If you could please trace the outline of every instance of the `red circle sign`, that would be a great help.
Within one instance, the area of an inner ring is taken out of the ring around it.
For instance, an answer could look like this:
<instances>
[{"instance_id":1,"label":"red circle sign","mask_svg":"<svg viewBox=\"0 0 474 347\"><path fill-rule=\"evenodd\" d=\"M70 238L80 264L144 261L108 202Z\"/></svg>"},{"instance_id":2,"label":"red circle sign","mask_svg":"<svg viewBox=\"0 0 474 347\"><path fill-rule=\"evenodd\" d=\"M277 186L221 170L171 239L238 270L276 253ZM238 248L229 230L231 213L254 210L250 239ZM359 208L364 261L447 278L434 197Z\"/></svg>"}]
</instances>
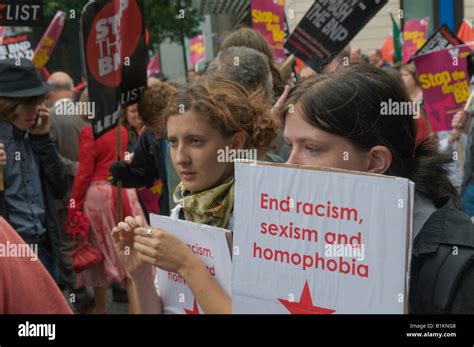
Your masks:
<instances>
[{"instance_id":1,"label":"red circle sign","mask_svg":"<svg viewBox=\"0 0 474 347\"><path fill-rule=\"evenodd\" d=\"M122 70L127 58L130 59L138 44L142 33L142 19L140 10L135 0L114 0L102 8L95 17L87 39L86 52L87 64L92 75L99 83L109 87L116 87L121 84L122 74Z\"/></svg>"}]
</instances>

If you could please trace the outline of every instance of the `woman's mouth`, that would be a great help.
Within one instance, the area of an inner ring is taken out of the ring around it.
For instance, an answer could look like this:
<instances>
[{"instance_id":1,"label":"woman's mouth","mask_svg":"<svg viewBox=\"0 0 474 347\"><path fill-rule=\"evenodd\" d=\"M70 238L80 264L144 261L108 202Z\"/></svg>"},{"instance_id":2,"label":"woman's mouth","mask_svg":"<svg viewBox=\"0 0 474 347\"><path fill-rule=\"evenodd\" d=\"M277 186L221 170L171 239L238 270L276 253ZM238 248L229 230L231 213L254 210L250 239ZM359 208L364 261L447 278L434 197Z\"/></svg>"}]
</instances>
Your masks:
<instances>
[{"instance_id":1,"label":"woman's mouth","mask_svg":"<svg viewBox=\"0 0 474 347\"><path fill-rule=\"evenodd\" d=\"M196 172L186 171L182 171L180 174L181 178L184 180L189 180L193 179L196 175L197 174Z\"/></svg>"}]
</instances>

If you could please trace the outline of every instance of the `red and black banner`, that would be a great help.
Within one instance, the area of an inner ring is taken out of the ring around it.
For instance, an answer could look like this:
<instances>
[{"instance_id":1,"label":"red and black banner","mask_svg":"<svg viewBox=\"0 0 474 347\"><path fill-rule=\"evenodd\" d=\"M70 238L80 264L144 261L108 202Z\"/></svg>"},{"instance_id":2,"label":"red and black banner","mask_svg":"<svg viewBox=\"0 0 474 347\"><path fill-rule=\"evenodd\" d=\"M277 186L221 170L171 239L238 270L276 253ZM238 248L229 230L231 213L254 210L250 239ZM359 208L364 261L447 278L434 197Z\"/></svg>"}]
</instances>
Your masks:
<instances>
[{"instance_id":1,"label":"red and black banner","mask_svg":"<svg viewBox=\"0 0 474 347\"><path fill-rule=\"evenodd\" d=\"M83 61L87 77L89 95L90 101L95 103L96 114L92 120L95 139L117 125L120 117L121 107L136 103L147 83L147 49L145 39L144 11L143 0L104 0L90 2L84 7L81 20L81 26Z\"/></svg>"},{"instance_id":2,"label":"red and black banner","mask_svg":"<svg viewBox=\"0 0 474 347\"><path fill-rule=\"evenodd\" d=\"M39 26L43 25L44 17L43 4L43 0L0 0L0 26Z\"/></svg>"},{"instance_id":3,"label":"red and black banner","mask_svg":"<svg viewBox=\"0 0 474 347\"><path fill-rule=\"evenodd\" d=\"M389 0L361 0L345 1L317 0L307 12L285 43L285 48L308 65L317 72L321 72L324 68L352 39L368 22Z\"/></svg>"}]
</instances>

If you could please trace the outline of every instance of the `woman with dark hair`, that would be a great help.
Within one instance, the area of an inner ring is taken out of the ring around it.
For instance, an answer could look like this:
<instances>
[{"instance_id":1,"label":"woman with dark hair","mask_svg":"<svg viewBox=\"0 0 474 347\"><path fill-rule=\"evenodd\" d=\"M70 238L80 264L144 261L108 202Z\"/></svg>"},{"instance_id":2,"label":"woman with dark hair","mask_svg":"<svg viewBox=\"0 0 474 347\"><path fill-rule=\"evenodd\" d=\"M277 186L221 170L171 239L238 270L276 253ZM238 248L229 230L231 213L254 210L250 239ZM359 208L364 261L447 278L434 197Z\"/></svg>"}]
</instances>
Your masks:
<instances>
[{"instance_id":1,"label":"woman with dark hair","mask_svg":"<svg viewBox=\"0 0 474 347\"><path fill-rule=\"evenodd\" d=\"M144 124L140 114L139 113L137 104L133 104L123 108L121 117L122 125L126 130L128 138L127 152L130 154L133 154L137 145L139 137L143 129ZM129 156L132 157L132 155Z\"/></svg>"},{"instance_id":2,"label":"woman with dark hair","mask_svg":"<svg viewBox=\"0 0 474 347\"><path fill-rule=\"evenodd\" d=\"M411 313L474 313L474 229L470 218L458 209L460 205L458 194L448 178L447 167L451 161L450 157L440 154L430 140L416 144L417 127L411 114L397 115L383 115L380 109L388 104L411 102L407 92L398 81L382 70L364 65L356 65L334 73L315 76L305 81L291 91L284 110L285 139L292 148L288 163L293 164L330 167L404 177L414 182L416 191L415 195L409 305Z\"/></svg>"}]
</instances>

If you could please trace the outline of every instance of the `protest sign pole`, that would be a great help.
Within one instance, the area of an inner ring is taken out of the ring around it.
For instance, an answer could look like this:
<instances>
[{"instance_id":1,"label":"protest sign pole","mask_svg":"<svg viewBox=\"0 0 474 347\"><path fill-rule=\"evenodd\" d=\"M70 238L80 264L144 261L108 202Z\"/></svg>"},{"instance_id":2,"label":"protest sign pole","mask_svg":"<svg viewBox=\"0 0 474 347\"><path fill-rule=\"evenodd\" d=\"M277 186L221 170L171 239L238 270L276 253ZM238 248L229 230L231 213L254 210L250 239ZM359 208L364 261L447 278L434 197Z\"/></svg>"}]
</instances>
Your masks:
<instances>
[{"instance_id":1,"label":"protest sign pole","mask_svg":"<svg viewBox=\"0 0 474 347\"><path fill-rule=\"evenodd\" d=\"M285 71L289 65L294 63L295 59L295 55L294 54L290 54L282 65L281 64L280 71Z\"/></svg>"},{"instance_id":2,"label":"protest sign pole","mask_svg":"<svg viewBox=\"0 0 474 347\"><path fill-rule=\"evenodd\" d=\"M299 78L295 68L295 62L296 60L293 54L292 53L293 58L291 62L291 69L294 76L294 78L296 82L299 82ZM285 27L285 32L287 37L291 36L290 35L289 27L287 19L286 14L284 15ZM283 71L285 70L280 70Z\"/></svg>"},{"instance_id":3,"label":"protest sign pole","mask_svg":"<svg viewBox=\"0 0 474 347\"><path fill-rule=\"evenodd\" d=\"M120 179L118 182L117 180L117 207L118 209L117 214L118 218L118 222L120 222L123 220L122 209L122 183ZM117 161L121 161L122 144L121 125L121 121L119 121L117 125L117 133L116 137L117 141Z\"/></svg>"}]
</instances>

